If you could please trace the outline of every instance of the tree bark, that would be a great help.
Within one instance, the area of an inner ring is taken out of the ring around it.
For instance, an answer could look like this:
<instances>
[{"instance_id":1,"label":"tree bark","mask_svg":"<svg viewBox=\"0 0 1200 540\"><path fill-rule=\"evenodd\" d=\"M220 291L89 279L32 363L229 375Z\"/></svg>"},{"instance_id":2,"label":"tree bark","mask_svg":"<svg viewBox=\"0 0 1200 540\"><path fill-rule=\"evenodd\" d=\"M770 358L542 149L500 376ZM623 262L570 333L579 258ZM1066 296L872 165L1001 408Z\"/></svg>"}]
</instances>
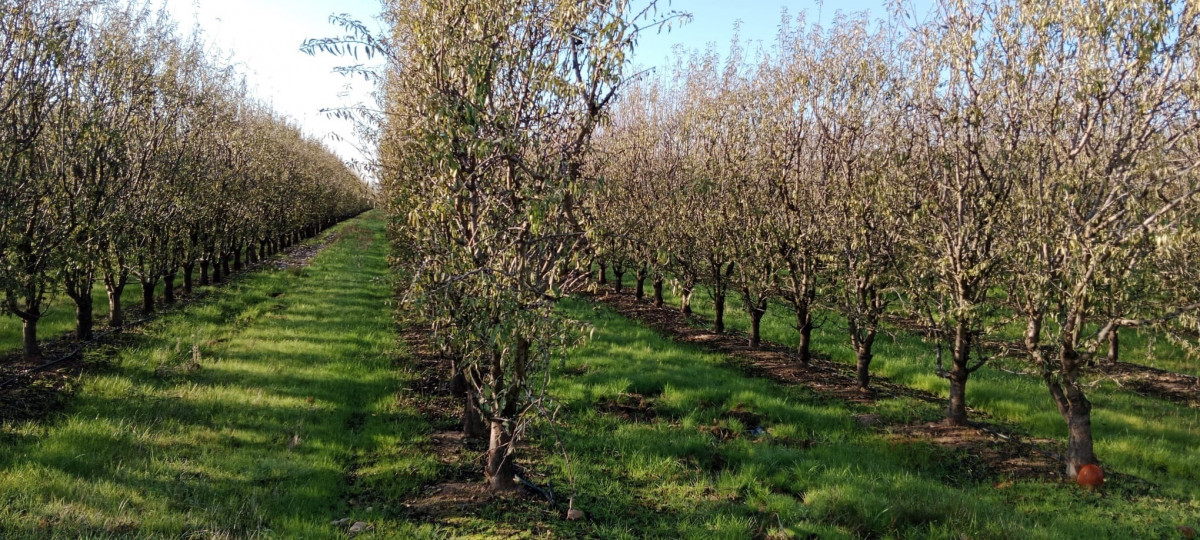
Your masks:
<instances>
[{"instance_id":1,"label":"tree bark","mask_svg":"<svg viewBox=\"0 0 1200 540\"><path fill-rule=\"evenodd\" d=\"M947 376L949 383L949 397L945 421L948 425L963 426L968 425L965 390L970 374L968 363L970 355L970 338L965 325L960 323L956 326L951 369Z\"/></svg>"},{"instance_id":2,"label":"tree bark","mask_svg":"<svg viewBox=\"0 0 1200 540\"><path fill-rule=\"evenodd\" d=\"M810 364L811 360L811 348L812 316L811 311L807 305L798 305L794 307L797 319L797 327L799 334L799 342L797 347L798 359L800 364L806 366Z\"/></svg>"},{"instance_id":3,"label":"tree bark","mask_svg":"<svg viewBox=\"0 0 1200 540\"><path fill-rule=\"evenodd\" d=\"M725 333L725 325L724 321L726 297L724 293L714 294L714 331L717 333Z\"/></svg>"},{"instance_id":4,"label":"tree bark","mask_svg":"<svg viewBox=\"0 0 1200 540\"><path fill-rule=\"evenodd\" d=\"M89 286L86 294L74 299L76 306L76 338L81 341L86 341L92 339L93 335L94 321L94 316L93 307L94 303Z\"/></svg>"},{"instance_id":5,"label":"tree bark","mask_svg":"<svg viewBox=\"0 0 1200 540\"><path fill-rule=\"evenodd\" d=\"M224 274L220 260L217 258L212 260L211 284L216 285L222 282Z\"/></svg>"},{"instance_id":6,"label":"tree bark","mask_svg":"<svg viewBox=\"0 0 1200 540\"><path fill-rule=\"evenodd\" d=\"M760 334L761 322L765 311L755 308L748 311L751 318L751 333L749 342L750 346L756 348L760 346L761 342L761 332Z\"/></svg>"},{"instance_id":7,"label":"tree bark","mask_svg":"<svg viewBox=\"0 0 1200 540\"><path fill-rule=\"evenodd\" d=\"M41 316L39 308L34 307L19 317L22 319L23 343L22 348L23 357L26 361L35 362L42 360L42 352L37 337L37 325Z\"/></svg>"},{"instance_id":8,"label":"tree bark","mask_svg":"<svg viewBox=\"0 0 1200 540\"><path fill-rule=\"evenodd\" d=\"M207 258L199 261L200 273L199 280L200 286L206 286L211 284L209 272L209 261Z\"/></svg>"},{"instance_id":9,"label":"tree bark","mask_svg":"<svg viewBox=\"0 0 1200 540\"><path fill-rule=\"evenodd\" d=\"M193 278L194 266L195 268L195 261L183 264L183 290L185 295L190 296L193 294L194 287Z\"/></svg>"},{"instance_id":10,"label":"tree bark","mask_svg":"<svg viewBox=\"0 0 1200 540\"><path fill-rule=\"evenodd\" d=\"M607 265L604 262L598 263L599 269L598 284L603 285L607 284Z\"/></svg>"},{"instance_id":11,"label":"tree bark","mask_svg":"<svg viewBox=\"0 0 1200 540\"><path fill-rule=\"evenodd\" d=\"M220 257L223 273L228 280L232 275L230 263L231 256L227 252Z\"/></svg>"},{"instance_id":12,"label":"tree bark","mask_svg":"<svg viewBox=\"0 0 1200 540\"><path fill-rule=\"evenodd\" d=\"M152 277L141 280L142 296L142 310L145 315L149 315L153 313L155 308L155 288L157 281L157 277Z\"/></svg>"},{"instance_id":13,"label":"tree bark","mask_svg":"<svg viewBox=\"0 0 1200 540\"><path fill-rule=\"evenodd\" d=\"M619 294L622 292L623 286L623 281L624 269L614 264L613 269L613 273L614 277L613 284L615 292Z\"/></svg>"},{"instance_id":14,"label":"tree bark","mask_svg":"<svg viewBox=\"0 0 1200 540\"><path fill-rule=\"evenodd\" d=\"M643 274L639 274L636 281L635 298L640 301L644 298L645 294L645 286L646 276Z\"/></svg>"},{"instance_id":15,"label":"tree bark","mask_svg":"<svg viewBox=\"0 0 1200 540\"><path fill-rule=\"evenodd\" d=\"M869 367L873 356L871 352L860 350L857 355L856 375L861 390L866 391L870 391L870 376Z\"/></svg>"},{"instance_id":16,"label":"tree bark","mask_svg":"<svg viewBox=\"0 0 1200 540\"><path fill-rule=\"evenodd\" d=\"M487 452L485 472L490 490L498 492L508 492L515 491L518 485L515 480L515 468L511 453L513 438L500 419L492 419L490 425L489 448Z\"/></svg>"},{"instance_id":17,"label":"tree bark","mask_svg":"<svg viewBox=\"0 0 1200 540\"><path fill-rule=\"evenodd\" d=\"M242 255L242 249L240 244L235 246L233 250L233 270L238 271L242 270L243 266Z\"/></svg>"},{"instance_id":18,"label":"tree bark","mask_svg":"<svg viewBox=\"0 0 1200 540\"><path fill-rule=\"evenodd\" d=\"M1111 365L1116 364L1119 360L1119 328L1113 328L1109 336L1109 344L1107 358L1107 362Z\"/></svg>"},{"instance_id":19,"label":"tree bark","mask_svg":"<svg viewBox=\"0 0 1200 540\"><path fill-rule=\"evenodd\" d=\"M79 275L69 275L65 280L64 287L67 294L74 302L76 309L76 338L81 341L86 341L92 339L94 326L94 315L93 311L94 303L92 296L94 277L93 272L84 272Z\"/></svg>"},{"instance_id":20,"label":"tree bark","mask_svg":"<svg viewBox=\"0 0 1200 540\"><path fill-rule=\"evenodd\" d=\"M106 273L104 280L109 306L109 311L108 326L115 328L123 326L125 322L122 301L122 295L128 279L127 275L111 276Z\"/></svg>"},{"instance_id":21,"label":"tree bark","mask_svg":"<svg viewBox=\"0 0 1200 540\"><path fill-rule=\"evenodd\" d=\"M662 277L657 277L653 280L654 302L654 307L662 307L664 303L663 292L664 283Z\"/></svg>"},{"instance_id":22,"label":"tree bark","mask_svg":"<svg viewBox=\"0 0 1200 540\"><path fill-rule=\"evenodd\" d=\"M163 277L164 285L164 297L163 299L164 305L172 305L176 302L175 291L175 285L176 271L171 270Z\"/></svg>"},{"instance_id":23,"label":"tree bark","mask_svg":"<svg viewBox=\"0 0 1200 540\"><path fill-rule=\"evenodd\" d=\"M681 291L681 306L680 310L683 315L691 315L693 312L691 305L691 300L693 292L692 288L686 288Z\"/></svg>"}]
</instances>

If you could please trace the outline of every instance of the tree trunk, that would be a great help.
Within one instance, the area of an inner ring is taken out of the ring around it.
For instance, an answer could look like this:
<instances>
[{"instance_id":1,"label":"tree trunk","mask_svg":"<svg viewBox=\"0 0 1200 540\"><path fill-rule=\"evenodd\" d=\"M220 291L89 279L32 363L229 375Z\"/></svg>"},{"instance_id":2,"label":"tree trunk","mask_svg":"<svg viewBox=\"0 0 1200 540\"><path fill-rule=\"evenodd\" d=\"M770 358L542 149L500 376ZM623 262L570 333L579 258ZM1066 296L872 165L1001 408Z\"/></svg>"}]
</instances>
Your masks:
<instances>
[{"instance_id":1,"label":"tree trunk","mask_svg":"<svg viewBox=\"0 0 1200 540\"><path fill-rule=\"evenodd\" d=\"M751 318L751 333L749 342L750 346L756 348L760 346L761 342L760 332L761 320L766 311L756 308L749 309L749 314Z\"/></svg>"},{"instance_id":2,"label":"tree trunk","mask_svg":"<svg viewBox=\"0 0 1200 540\"><path fill-rule=\"evenodd\" d=\"M797 349L799 363L805 366L809 365L811 361L811 345L812 317L811 310L806 305L795 307L795 311L797 319L797 327L799 334L799 341Z\"/></svg>"},{"instance_id":3,"label":"tree trunk","mask_svg":"<svg viewBox=\"0 0 1200 540\"><path fill-rule=\"evenodd\" d=\"M662 307L664 303L663 292L664 283L662 277L658 277L653 280L654 300L654 307Z\"/></svg>"},{"instance_id":4,"label":"tree trunk","mask_svg":"<svg viewBox=\"0 0 1200 540\"><path fill-rule=\"evenodd\" d=\"M1119 360L1119 329L1114 327L1110 333L1107 360L1110 365L1116 364Z\"/></svg>"},{"instance_id":5,"label":"tree trunk","mask_svg":"<svg viewBox=\"0 0 1200 540\"><path fill-rule=\"evenodd\" d=\"M966 426L968 422L967 416L965 390L970 374L968 363L970 355L970 338L965 324L956 324L955 335L955 341L952 354L952 365L947 377L949 381L949 397L945 422L950 425L961 426Z\"/></svg>"},{"instance_id":6,"label":"tree trunk","mask_svg":"<svg viewBox=\"0 0 1200 540\"><path fill-rule=\"evenodd\" d=\"M124 325L124 318L122 300L123 291L126 285L128 279L126 275L112 276L106 274L104 280L109 306L109 313L108 326L115 328L120 327Z\"/></svg>"},{"instance_id":7,"label":"tree trunk","mask_svg":"<svg viewBox=\"0 0 1200 540\"><path fill-rule=\"evenodd\" d=\"M1044 377L1061 415L1067 423L1068 431L1068 448L1066 458L1066 473L1071 478L1075 478L1083 465L1098 464L1094 451L1090 412L1091 404L1076 383L1068 377L1066 381L1058 382L1052 374L1047 373Z\"/></svg>"},{"instance_id":8,"label":"tree trunk","mask_svg":"<svg viewBox=\"0 0 1200 540\"><path fill-rule=\"evenodd\" d=\"M176 302L175 291L175 285L176 271L172 270L163 277L164 285L164 297L163 299L164 305L172 305Z\"/></svg>"},{"instance_id":9,"label":"tree trunk","mask_svg":"<svg viewBox=\"0 0 1200 540\"><path fill-rule=\"evenodd\" d=\"M76 305L76 336L79 341L86 341L92 339L94 324L93 299L91 293L91 288L89 285L85 294L73 299Z\"/></svg>"},{"instance_id":10,"label":"tree trunk","mask_svg":"<svg viewBox=\"0 0 1200 540\"><path fill-rule=\"evenodd\" d=\"M240 244L233 249L233 270L238 271L242 270L243 266L242 255L242 249Z\"/></svg>"},{"instance_id":11,"label":"tree trunk","mask_svg":"<svg viewBox=\"0 0 1200 540\"><path fill-rule=\"evenodd\" d=\"M598 284L603 285L607 284L607 265L603 263L598 263L599 269Z\"/></svg>"},{"instance_id":12,"label":"tree trunk","mask_svg":"<svg viewBox=\"0 0 1200 540\"><path fill-rule=\"evenodd\" d=\"M37 362L42 360L42 352L37 339L37 325L41 315L39 309L35 307L25 312L20 318L22 319L23 341L22 352L25 361L32 362Z\"/></svg>"},{"instance_id":13,"label":"tree trunk","mask_svg":"<svg viewBox=\"0 0 1200 540\"><path fill-rule=\"evenodd\" d=\"M217 258L212 260L211 284L216 285L223 281L223 271L221 263L219 258Z\"/></svg>"},{"instance_id":14,"label":"tree trunk","mask_svg":"<svg viewBox=\"0 0 1200 540\"><path fill-rule=\"evenodd\" d=\"M724 293L719 293L714 295L714 331L717 333L724 333L725 329L724 319L726 298Z\"/></svg>"},{"instance_id":15,"label":"tree trunk","mask_svg":"<svg viewBox=\"0 0 1200 540\"><path fill-rule=\"evenodd\" d=\"M210 285L209 266L209 261L207 258L199 261L200 273L199 282L201 286L205 286Z\"/></svg>"},{"instance_id":16,"label":"tree trunk","mask_svg":"<svg viewBox=\"0 0 1200 540\"><path fill-rule=\"evenodd\" d=\"M681 306L680 310L683 315L691 315L693 312L691 305L691 300L693 292L692 288L686 288L681 291Z\"/></svg>"},{"instance_id":17,"label":"tree trunk","mask_svg":"<svg viewBox=\"0 0 1200 540\"><path fill-rule=\"evenodd\" d=\"M870 391L870 376L869 367L873 356L871 352L860 350L857 355L857 362L856 369L857 379L861 390L866 391Z\"/></svg>"},{"instance_id":18,"label":"tree trunk","mask_svg":"<svg viewBox=\"0 0 1200 540\"><path fill-rule=\"evenodd\" d=\"M623 277L625 272L623 265L616 265L614 264L612 268L614 278L613 283L614 289L617 294L621 294L623 287Z\"/></svg>"},{"instance_id":19,"label":"tree trunk","mask_svg":"<svg viewBox=\"0 0 1200 540\"><path fill-rule=\"evenodd\" d=\"M498 492L510 492L516 490L518 485L514 479L515 473L514 461L511 452L513 440L511 433L506 430L503 422L497 418L490 422L489 448L487 452L485 473L491 490Z\"/></svg>"},{"instance_id":20,"label":"tree trunk","mask_svg":"<svg viewBox=\"0 0 1200 540\"><path fill-rule=\"evenodd\" d=\"M155 308L155 288L157 281L157 277L151 277L149 278L141 279L142 295L142 310L145 315L149 315L153 313Z\"/></svg>"},{"instance_id":21,"label":"tree trunk","mask_svg":"<svg viewBox=\"0 0 1200 540\"><path fill-rule=\"evenodd\" d=\"M94 320L92 291L94 279L94 275L91 271L78 274L67 275L64 285L66 294L75 302L76 312L76 338L81 341L91 340L93 336Z\"/></svg>"},{"instance_id":22,"label":"tree trunk","mask_svg":"<svg viewBox=\"0 0 1200 540\"><path fill-rule=\"evenodd\" d=\"M636 281L635 298L640 301L644 298L645 294L645 286L646 276L643 274L639 274Z\"/></svg>"},{"instance_id":23,"label":"tree trunk","mask_svg":"<svg viewBox=\"0 0 1200 540\"><path fill-rule=\"evenodd\" d=\"M230 263L230 254L226 253L221 256L220 261L223 272L227 279L231 277L232 275Z\"/></svg>"},{"instance_id":24,"label":"tree trunk","mask_svg":"<svg viewBox=\"0 0 1200 540\"><path fill-rule=\"evenodd\" d=\"M190 296L193 294L194 287L193 280L193 274L195 265L195 261L183 264L183 291L185 295Z\"/></svg>"}]
</instances>

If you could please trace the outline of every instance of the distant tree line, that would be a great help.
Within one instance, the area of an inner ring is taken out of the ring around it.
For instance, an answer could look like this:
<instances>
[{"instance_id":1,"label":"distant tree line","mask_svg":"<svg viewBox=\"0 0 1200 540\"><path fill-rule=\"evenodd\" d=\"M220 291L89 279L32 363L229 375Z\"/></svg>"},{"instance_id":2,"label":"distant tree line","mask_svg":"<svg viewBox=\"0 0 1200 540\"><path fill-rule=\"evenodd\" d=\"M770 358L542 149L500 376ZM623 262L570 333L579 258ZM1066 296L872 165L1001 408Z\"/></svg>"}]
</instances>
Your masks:
<instances>
[{"instance_id":1,"label":"distant tree line","mask_svg":"<svg viewBox=\"0 0 1200 540\"><path fill-rule=\"evenodd\" d=\"M165 13L118 1L0 0L0 288L3 292L2 312L20 317L24 326L24 355L32 360L41 356L36 327L52 294L62 291L77 305L77 338L89 339L93 331L92 288L102 281L109 300L109 324L119 328L125 321L120 299L132 275L143 285L142 311L154 312L156 284L163 282L165 303L175 302L177 279L187 294L195 284L219 283L236 270L372 205L370 189L329 150L249 95L243 80L208 49L198 34L182 37Z\"/></svg>"}]
</instances>

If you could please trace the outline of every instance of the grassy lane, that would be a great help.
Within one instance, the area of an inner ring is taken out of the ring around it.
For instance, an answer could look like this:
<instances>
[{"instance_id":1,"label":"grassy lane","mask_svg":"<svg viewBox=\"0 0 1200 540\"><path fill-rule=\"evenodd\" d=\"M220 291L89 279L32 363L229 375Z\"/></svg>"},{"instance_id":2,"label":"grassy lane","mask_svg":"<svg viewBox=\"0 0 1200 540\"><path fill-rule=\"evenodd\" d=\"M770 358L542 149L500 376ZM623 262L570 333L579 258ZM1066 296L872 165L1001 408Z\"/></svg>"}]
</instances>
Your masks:
<instances>
[{"instance_id":1,"label":"grassy lane","mask_svg":"<svg viewBox=\"0 0 1200 540\"><path fill-rule=\"evenodd\" d=\"M387 509L356 507L355 469L425 428L423 421L397 406L396 389L403 383L393 366L395 334L386 305L389 295L381 217L372 213L332 229L337 239L304 271L263 271L224 287L207 300L150 323L129 347L93 354L89 360L103 363L99 373L82 378L66 412L45 421L3 426L0 436L0 538L92 537L326 537L340 534L329 521L345 517L369 521ZM400 458L392 450L392 467L419 470L422 457ZM412 489L419 475L409 474L390 481L397 490Z\"/></svg>"},{"instance_id":2,"label":"grassy lane","mask_svg":"<svg viewBox=\"0 0 1200 540\"><path fill-rule=\"evenodd\" d=\"M1098 458L1120 472L1137 476L1159 485L1163 493L1186 504L1193 515L1200 516L1200 451L1200 410L1151 397L1145 397L1117 387L1110 381L1097 381L1098 386L1088 391L1093 404L1093 424ZM1054 406L1043 382L1038 377L1013 374L989 366L973 375L967 387L968 405L993 415L997 420L1019 428L1030 435L1066 441L1066 426ZM881 335L876 343L871 371L908 386L947 396L948 383L935 375L933 348L914 335L896 329L894 335ZM843 320L831 315L813 334L813 352L850 365L855 362ZM785 306L773 304L762 321L762 337L794 348L798 340L793 316ZM737 297L729 298L725 322L731 330L748 332L749 320ZM701 290L692 297L695 314L710 321L713 315L712 301ZM679 298L668 293L667 304L678 306ZM1124 350L1128 362L1140 362Z\"/></svg>"}]
</instances>

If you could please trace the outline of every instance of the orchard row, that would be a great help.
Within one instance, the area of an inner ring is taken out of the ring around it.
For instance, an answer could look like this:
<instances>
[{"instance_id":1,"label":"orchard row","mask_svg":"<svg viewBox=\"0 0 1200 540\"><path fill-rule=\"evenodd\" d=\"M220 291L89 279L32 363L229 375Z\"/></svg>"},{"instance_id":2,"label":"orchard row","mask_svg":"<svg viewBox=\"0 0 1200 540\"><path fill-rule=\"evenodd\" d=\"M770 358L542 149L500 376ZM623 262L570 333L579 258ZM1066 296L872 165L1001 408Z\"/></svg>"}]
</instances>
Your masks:
<instances>
[{"instance_id":1,"label":"orchard row","mask_svg":"<svg viewBox=\"0 0 1200 540\"><path fill-rule=\"evenodd\" d=\"M183 288L190 292L197 269L200 282L218 281L233 270L372 205L372 191L329 150L250 95L243 80L203 42L199 33L183 37L164 12L153 12L134 2L102 1L3 0L0 4L0 175L0 289L4 290L3 311L21 318L24 325L24 355L31 359L41 356L36 327L50 296L62 291L77 304L77 338L89 339L93 325L92 288L101 280L109 298L109 325L122 326L121 296L132 275L143 285L143 312L153 312L155 285L163 280L165 302L174 301L176 277L182 274Z\"/></svg>"}]
</instances>

